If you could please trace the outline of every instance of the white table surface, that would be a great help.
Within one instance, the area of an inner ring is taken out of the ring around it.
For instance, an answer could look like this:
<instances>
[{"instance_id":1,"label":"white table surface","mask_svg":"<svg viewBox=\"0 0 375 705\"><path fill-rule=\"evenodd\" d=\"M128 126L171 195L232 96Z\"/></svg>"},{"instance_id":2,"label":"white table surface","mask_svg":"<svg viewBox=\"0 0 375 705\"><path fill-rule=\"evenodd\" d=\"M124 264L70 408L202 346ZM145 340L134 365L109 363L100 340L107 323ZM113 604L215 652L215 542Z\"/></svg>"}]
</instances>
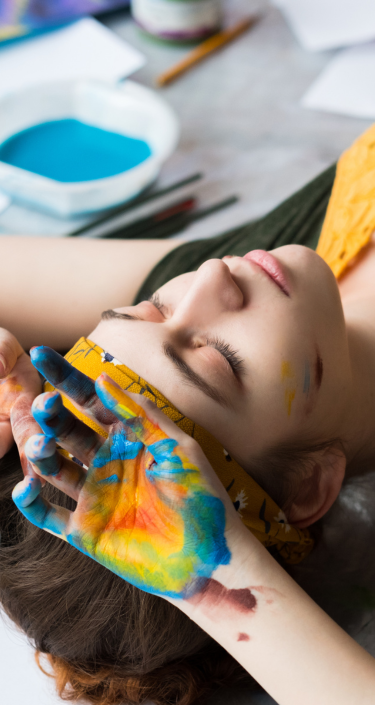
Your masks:
<instances>
[{"instance_id":1,"label":"white table surface","mask_svg":"<svg viewBox=\"0 0 375 705\"><path fill-rule=\"evenodd\" d=\"M370 123L363 120L308 111L300 106L300 99L330 58L332 53L309 54L298 45L278 10L269 6L266 0L226 0L228 20L235 22L237 18L258 9L263 10L263 18L253 30L164 90L163 94L177 112L182 126L181 140L177 150L164 167L158 184L166 184L197 171L204 170L205 180L190 190L200 197L202 204L206 205L233 193L241 196L240 204L192 226L186 232L186 238L207 237L264 214L336 160L340 154ZM0 688L2 705L53 705L59 702L48 679L41 675L34 663L32 651L20 634L0 621ZM155 77L185 54L186 48L164 45L143 36L129 20L126 11L106 20L107 25L145 53L148 59L148 64L135 75L134 79L148 86L154 86ZM57 236L68 232L73 225L12 204L0 217L0 233L37 234Z\"/></svg>"},{"instance_id":2,"label":"white table surface","mask_svg":"<svg viewBox=\"0 0 375 705\"><path fill-rule=\"evenodd\" d=\"M238 194L241 200L237 205L191 226L185 233L185 238L208 237L264 214L336 160L340 154L370 123L364 120L310 111L300 105L301 98L332 56L334 52L308 53L298 45L278 9L270 6L266 0L224 0L227 11L227 24L233 24L238 18L261 10L262 18L252 30L166 88L158 89L175 110L181 123L181 140L175 153L164 166L158 184L167 184L196 171L204 171L205 180L190 189L206 205L232 194ZM166 45L144 36L130 20L127 12L115 14L106 24L146 55L148 62L131 78L154 89L156 76L177 62L187 51L186 47ZM0 217L0 233L36 234L49 236L67 233L83 220L68 222L12 204Z\"/></svg>"}]
</instances>

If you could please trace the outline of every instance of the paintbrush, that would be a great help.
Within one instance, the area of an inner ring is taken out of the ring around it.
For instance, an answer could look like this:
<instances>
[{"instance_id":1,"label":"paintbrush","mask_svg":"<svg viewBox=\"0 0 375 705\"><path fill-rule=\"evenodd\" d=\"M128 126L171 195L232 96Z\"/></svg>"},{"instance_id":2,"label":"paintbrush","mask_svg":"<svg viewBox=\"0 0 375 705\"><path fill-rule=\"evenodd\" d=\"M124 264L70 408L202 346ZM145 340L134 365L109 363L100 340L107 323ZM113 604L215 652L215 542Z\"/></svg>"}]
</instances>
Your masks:
<instances>
[{"instance_id":1,"label":"paintbrush","mask_svg":"<svg viewBox=\"0 0 375 705\"><path fill-rule=\"evenodd\" d=\"M232 27L216 34L206 40L190 52L185 58L170 69L160 75L156 80L158 86L165 86L187 71L193 66L201 61L211 54L220 49L253 26L258 19L258 16L253 16L240 21Z\"/></svg>"},{"instance_id":2,"label":"paintbrush","mask_svg":"<svg viewBox=\"0 0 375 705\"><path fill-rule=\"evenodd\" d=\"M100 235L97 237L116 239L114 238L129 239L146 239L154 237L153 232L162 228L170 221L174 221L177 217L186 213L193 209L196 205L197 199L193 197L188 198L173 204L162 210L149 216L139 219L123 226L119 226Z\"/></svg>"},{"instance_id":3,"label":"paintbrush","mask_svg":"<svg viewBox=\"0 0 375 705\"><path fill-rule=\"evenodd\" d=\"M68 237L74 237L79 236L84 233L97 226L110 220L117 215L121 215L131 210L168 194L176 190L203 178L203 173L196 173L156 191L149 193L140 195L131 201L106 211L106 213L101 215L88 223L73 231L67 234Z\"/></svg>"},{"instance_id":4,"label":"paintbrush","mask_svg":"<svg viewBox=\"0 0 375 705\"><path fill-rule=\"evenodd\" d=\"M133 234L129 236L134 239L164 239L178 234L184 230L191 224L216 212L232 205L239 200L237 196L232 196L226 199L206 208L198 210L194 212L186 212L178 213L173 215L163 222L156 224L146 232L139 230L136 235ZM128 238L128 235L122 235L120 229L100 236L106 239L119 239Z\"/></svg>"}]
</instances>

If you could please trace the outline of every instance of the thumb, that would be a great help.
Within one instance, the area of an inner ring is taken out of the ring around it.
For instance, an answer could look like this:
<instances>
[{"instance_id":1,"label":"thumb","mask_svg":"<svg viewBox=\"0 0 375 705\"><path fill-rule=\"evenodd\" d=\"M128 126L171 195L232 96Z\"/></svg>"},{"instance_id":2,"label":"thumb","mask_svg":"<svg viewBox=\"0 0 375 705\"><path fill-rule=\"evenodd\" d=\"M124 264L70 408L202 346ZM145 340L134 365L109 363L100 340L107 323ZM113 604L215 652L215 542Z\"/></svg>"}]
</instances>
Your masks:
<instances>
[{"instance_id":1,"label":"thumb","mask_svg":"<svg viewBox=\"0 0 375 705\"><path fill-rule=\"evenodd\" d=\"M3 328L0 328L0 378L7 376L13 369L18 359L24 352L20 344L13 334Z\"/></svg>"},{"instance_id":2,"label":"thumb","mask_svg":"<svg viewBox=\"0 0 375 705\"><path fill-rule=\"evenodd\" d=\"M0 459L4 457L6 453L10 450L14 442L12 430L11 425L9 420L2 421L0 417Z\"/></svg>"}]
</instances>

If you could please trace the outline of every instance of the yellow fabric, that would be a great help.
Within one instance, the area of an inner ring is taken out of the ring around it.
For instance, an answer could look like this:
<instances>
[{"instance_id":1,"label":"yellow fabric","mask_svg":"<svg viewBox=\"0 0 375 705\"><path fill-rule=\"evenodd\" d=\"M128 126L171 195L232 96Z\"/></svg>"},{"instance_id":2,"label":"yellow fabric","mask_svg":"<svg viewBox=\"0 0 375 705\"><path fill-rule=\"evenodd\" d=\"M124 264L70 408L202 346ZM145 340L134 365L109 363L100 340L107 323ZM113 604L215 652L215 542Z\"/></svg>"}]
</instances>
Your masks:
<instances>
[{"instance_id":1,"label":"yellow fabric","mask_svg":"<svg viewBox=\"0 0 375 705\"><path fill-rule=\"evenodd\" d=\"M144 395L149 398L184 431L199 443L228 493L244 523L259 540L267 547L274 547L274 551L290 564L299 562L312 550L313 542L307 530L301 530L288 524L284 514L277 505L225 450L220 443L205 430L183 415L157 390L127 367L87 339L81 338L65 357L74 367L95 380L104 371L125 390ZM88 425L95 429L99 434L105 435L102 429L90 419L82 414L64 396L64 404ZM54 389L46 382L45 387L46 391Z\"/></svg>"},{"instance_id":2,"label":"yellow fabric","mask_svg":"<svg viewBox=\"0 0 375 705\"><path fill-rule=\"evenodd\" d=\"M373 125L343 154L338 163L335 181L324 224L316 252L328 263L337 279L363 247L367 245L375 228L375 125Z\"/></svg>"}]
</instances>

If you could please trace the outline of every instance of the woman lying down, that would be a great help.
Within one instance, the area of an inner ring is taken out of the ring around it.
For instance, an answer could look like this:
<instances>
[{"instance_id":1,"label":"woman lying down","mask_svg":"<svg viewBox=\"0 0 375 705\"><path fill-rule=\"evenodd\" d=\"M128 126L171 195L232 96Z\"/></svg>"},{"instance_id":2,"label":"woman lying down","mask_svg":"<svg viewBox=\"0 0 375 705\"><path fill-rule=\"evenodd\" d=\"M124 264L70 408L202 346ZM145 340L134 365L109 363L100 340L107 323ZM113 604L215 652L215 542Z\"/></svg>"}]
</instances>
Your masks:
<instances>
[{"instance_id":1,"label":"woman lying down","mask_svg":"<svg viewBox=\"0 0 375 705\"><path fill-rule=\"evenodd\" d=\"M371 240L375 217L366 178L373 167L374 127L341 159L317 253L308 247L290 244L267 251L250 248L258 243L254 229L215 239L216 256L160 285L150 298L131 306L141 282L165 265L181 250L188 268L187 246L176 242L117 242L2 239L3 261L7 263L1 283L1 335L0 438L2 461L0 472L0 598L4 610L35 644L38 654L46 654L60 694L102 705L145 702L190 705L221 685L232 683L250 673L281 703L306 701L306 678L311 678L312 702L335 702L334 696L355 698L343 675L342 692L335 691L323 664L356 670L363 678L362 702L370 704L374 686L374 663L308 599L263 548L288 565L308 561L314 544L310 530L333 506L344 481L374 466L375 450L375 276L375 248ZM279 209L279 217L269 220L272 244L286 234L276 230L298 202L310 212L311 228L299 217L288 239L301 242L303 232L314 238L329 190L327 173ZM273 638L284 654L271 678L263 670ZM304 671L304 659L320 657L322 673L318 694L315 675ZM301 688L287 676L287 659L301 659ZM44 345L66 350L83 333L64 359ZM152 400L164 414L144 404L134 392ZM320 643L316 625L327 631L326 648ZM29 359L19 344L34 347ZM47 381L43 395L38 370ZM14 436L20 455L11 450ZM199 245L207 255L207 242Z\"/></svg>"}]
</instances>

